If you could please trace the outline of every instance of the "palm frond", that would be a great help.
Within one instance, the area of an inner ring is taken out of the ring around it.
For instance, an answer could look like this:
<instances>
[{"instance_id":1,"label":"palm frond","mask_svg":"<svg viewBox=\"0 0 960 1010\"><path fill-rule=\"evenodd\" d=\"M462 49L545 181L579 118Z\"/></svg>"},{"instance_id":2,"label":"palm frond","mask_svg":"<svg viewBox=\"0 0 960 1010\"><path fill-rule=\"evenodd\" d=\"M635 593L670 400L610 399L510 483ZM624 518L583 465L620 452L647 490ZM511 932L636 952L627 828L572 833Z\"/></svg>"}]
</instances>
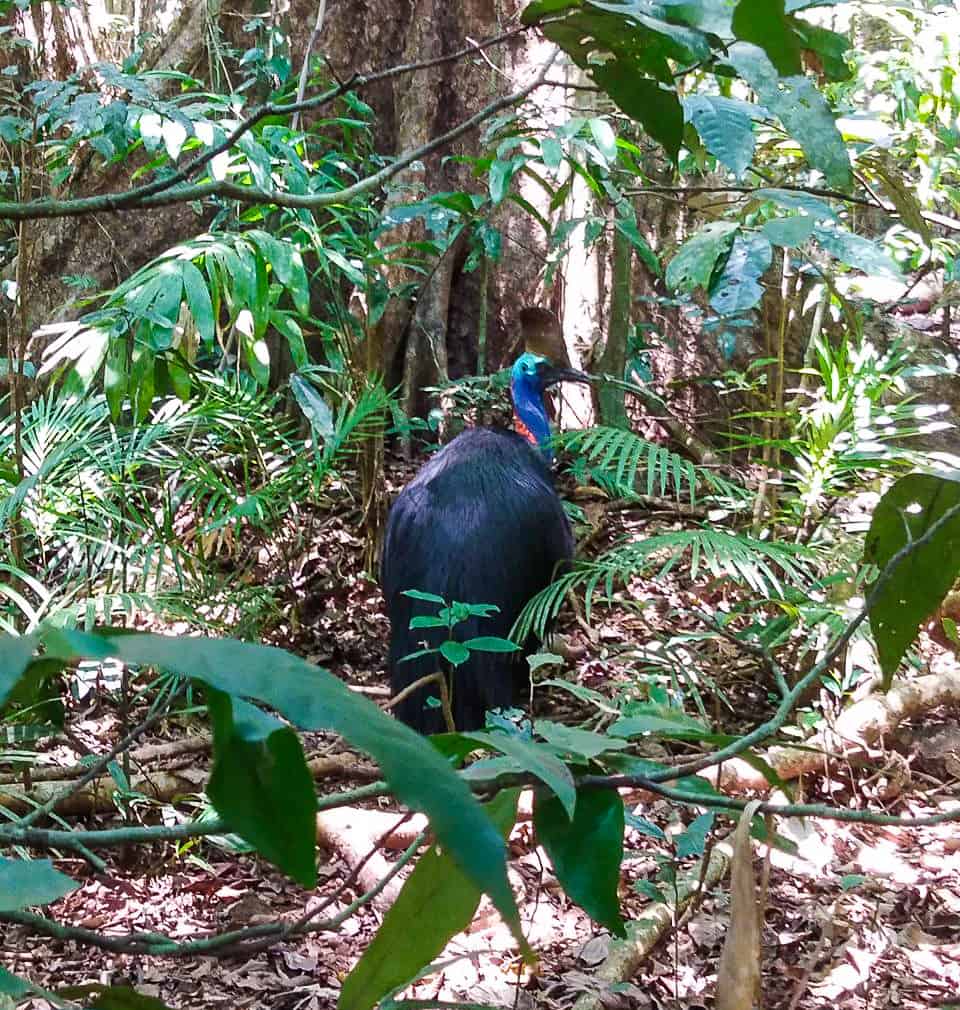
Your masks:
<instances>
[{"instance_id":1,"label":"palm frond","mask_svg":"<svg viewBox=\"0 0 960 1010\"><path fill-rule=\"evenodd\" d=\"M670 531L639 541L619 545L592 561L575 562L571 570L563 574L526 604L510 635L519 643L532 634L543 637L549 624L556 616L568 591L581 590L584 598L586 620L590 619L594 599L602 589L604 596L612 596L616 586L638 576L662 578L687 558L689 579L696 579L705 570L713 578L724 578L746 586L768 598L782 598L787 584L802 584L808 582L807 559L813 556L803 546L775 541L762 541L745 535L712 528Z\"/></svg>"},{"instance_id":2,"label":"palm frond","mask_svg":"<svg viewBox=\"0 0 960 1010\"><path fill-rule=\"evenodd\" d=\"M641 497L689 496L691 505L696 503L697 494L739 499L747 497L747 491L721 477L709 468L697 465L662 446L644 439L630 430L601 426L580 431L569 431L557 436L557 443L580 457L578 476L591 479L604 490L615 497L631 500Z\"/></svg>"}]
</instances>

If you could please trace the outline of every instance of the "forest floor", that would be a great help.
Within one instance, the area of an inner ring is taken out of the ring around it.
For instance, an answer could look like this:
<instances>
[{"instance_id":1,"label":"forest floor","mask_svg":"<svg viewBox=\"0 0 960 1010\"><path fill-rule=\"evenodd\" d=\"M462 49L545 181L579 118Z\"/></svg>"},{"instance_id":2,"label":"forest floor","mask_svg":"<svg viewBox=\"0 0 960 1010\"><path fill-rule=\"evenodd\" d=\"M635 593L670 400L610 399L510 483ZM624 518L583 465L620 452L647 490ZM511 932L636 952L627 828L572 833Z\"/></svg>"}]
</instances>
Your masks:
<instances>
[{"instance_id":1,"label":"forest floor","mask_svg":"<svg viewBox=\"0 0 960 1010\"><path fill-rule=\"evenodd\" d=\"M763 1006L785 1010L859 1010L957 1005L960 994L960 836L954 823L934 828L885 828L813 820L779 827L798 847L797 857L773 853L763 917ZM414 998L508 1007L570 1007L582 993L599 992L604 1008L685 1008L711 1005L719 955L729 920L729 880L710 890L625 983L604 990L593 975L609 949L610 938L564 897L528 822L521 818L510 839L510 871L527 936L540 961L532 968L521 963L511 936L485 901L468 931L455 939L437 961L442 967L407 991ZM209 840L206 844L114 854L106 874L93 875L80 860L58 859L57 865L82 885L50 910L54 918L110 936L149 930L182 940L283 919L293 921L339 890L326 914L334 913L355 897L350 854L322 851L317 890L304 892L255 857ZM342 982L380 924L383 909L367 906L335 931L277 944L251 957L142 958L35 936L8 926L0 942L2 966L48 987L95 982L131 985L175 1008L277 1008L281 1010L332 1010ZM378 587L362 573L363 545L350 518L334 511L317 519L311 553L297 560L295 596L306 604L274 640L332 671L379 702L386 699L384 665L388 628ZM794 799L910 816L942 812L960 804L960 729L957 711L937 710L914 723L905 722L864 767L825 762L824 773L795 784ZM559 628L576 660L563 676L572 683L613 694L636 692L650 657L637 645L657 635L688 630L681 615L723 595L723 586L690 584L677 574L654 583L639 581L592 615L590 632L568 606ZM769 716L770 700L753 660L712 639L690 644L691 662L717 733L741 734ZM649 885L693 865L642 829L646 821L673 838L698 814L647 795L633 804L621 892L625 917L636 921L650 905ZM101 693L83 699L79 743L93 753L107 750L117 737L117 707ZM566 691L536 692L538 715L572 723L592 713ZM617 514L600 539L668 527L675 520L637 511ZM322 794L367 782L362 761L319 783ZM308 756L343 755L344 744L315 733L304 739ZM149 743L175 740L203 730L189 718L169 723ZM131 816L153 823L166 806L145 802L131 807ZM397 820L396 808L384 800L365 804L389 825ZM103 813L82 819L91 828L116 823L116 814ZM65 749L45 755L50 762L75 763L77 753ZM199 784L207 756L190 759ZM37 998L25 1005L34 1010L50 1005Z\"/></svg>"}]
</instances>

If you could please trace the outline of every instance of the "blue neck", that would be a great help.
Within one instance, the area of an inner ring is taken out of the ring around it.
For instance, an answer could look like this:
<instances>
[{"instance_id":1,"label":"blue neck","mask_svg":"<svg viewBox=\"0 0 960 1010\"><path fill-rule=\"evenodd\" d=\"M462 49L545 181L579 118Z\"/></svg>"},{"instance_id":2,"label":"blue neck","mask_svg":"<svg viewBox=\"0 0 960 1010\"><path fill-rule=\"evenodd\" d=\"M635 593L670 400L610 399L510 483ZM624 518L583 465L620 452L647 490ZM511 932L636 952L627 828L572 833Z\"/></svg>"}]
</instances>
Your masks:
<instances>
[{"instance_id":1,"label":"blue neck","mask_svg":"<svg viewBox=\"0 0 960 1010\"><path fill-rule=\"evenodd\" d=\"M552 462L553 456L550 444L551 434L549 422L540 392L526 383L514 381L512 385L515 419L519 433L535 443L541 454L548 463Z\"/></svg>"}]
</instances>

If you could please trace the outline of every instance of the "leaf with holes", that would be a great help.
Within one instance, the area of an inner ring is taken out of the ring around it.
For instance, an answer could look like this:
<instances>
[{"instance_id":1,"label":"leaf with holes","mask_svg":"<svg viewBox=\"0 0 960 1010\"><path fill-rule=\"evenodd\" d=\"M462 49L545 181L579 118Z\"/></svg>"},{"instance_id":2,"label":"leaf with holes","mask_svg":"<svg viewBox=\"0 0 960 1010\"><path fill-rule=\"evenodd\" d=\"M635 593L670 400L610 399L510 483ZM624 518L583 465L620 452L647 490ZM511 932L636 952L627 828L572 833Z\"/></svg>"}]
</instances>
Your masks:
<instances>
[{"instance_id":1,"label":"leaf with holes","mask_svg":"<svg viewBox=\"0 0 960 1010\"><path fill-rule=\"evenodd\" d=\"M729 255L719 276L712 286L710 304L720 315L731 315L749 310L757 306L762 298L764 289L759 280L772 263L772 248L768 239L762 234L741 232L736 235Z\"/></svg>"}]
</instances>

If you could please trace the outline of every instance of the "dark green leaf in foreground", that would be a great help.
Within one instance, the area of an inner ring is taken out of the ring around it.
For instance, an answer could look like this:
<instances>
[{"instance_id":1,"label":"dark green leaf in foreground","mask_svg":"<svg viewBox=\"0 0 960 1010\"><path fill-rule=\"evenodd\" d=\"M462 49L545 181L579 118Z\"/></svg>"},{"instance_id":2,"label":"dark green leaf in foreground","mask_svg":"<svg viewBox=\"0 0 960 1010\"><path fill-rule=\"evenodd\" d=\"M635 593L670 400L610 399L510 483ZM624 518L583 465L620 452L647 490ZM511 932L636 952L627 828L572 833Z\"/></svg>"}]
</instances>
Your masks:
<instances>
[{"instance_id":1,"label":"dark green leaf in foreground","mask_svg":"<svg viewBox=\"0 0 960 1010\"><path fill-rule=\"evenodd\" d=\"M0 911L14 911L24 908L52 903L73 890L78 886L73 880L54 868L50 860L0 859Z\"/></svg>"},{"instance_id":2,"label":"dark green leaf in foreground","mask_svg":"<svg viewBox=\"0 0 960 1010\"><path fill-rule=\"evenodd\" d=\"M956 516L928 542L916 548L900 562L872 606L870 621L878 651L886 688L923 621L937 608L960 574L960 516ZM897 481L883 497L875 509L865 544L864 560L883 569L892 557L910 541L918 539L949 509L960 505L960 481L927 474L911 474Z\"/></svg>"},{"instance_id":3,"label":"dark green leaf in foreground","mask_svg":"<svg viewBox=\"0 0 960 1010\"><path fill-rule=\"evenodd\" d=\"M674 256L667 268L665 277L668 287L687 293L697 287L708 288L719 259L727 254L738 226L730 222L718 221L708 224L684 243Z\"/></svg>"},{"instance_id":4,"label":"dark green leaf in foreground","mask_svg":"<svg viewBox=\"0 0 960 1010\"><path fill-rule=\"evenodd\" d=\"M569 817L573 817L576 800L576 790L571 772L549 747L500 732L493 733L478 732L462 734L467 738L503 753L517 762L521 770L527 771L538 778L554 792Z\"/></svg>"},{"instance_id":5,"label":"dark green leaf in foreground","mask_svg":"<svg viewBox=\"0 0 960 1010\"><path fill-rule=\"evenodd\" d=\"M619 936L625 936L625 930L620 913L618 890L623 852L624 810L621 798L615 790L582 789L578 791L574 818L570 821L557 798L538 792L534 812L534 822L537 836L553 863L558 878L569 897L595 920Z\"/></svg>"},{"instance_id":6,"label":"dark green leaf in foreground","mask_svg":"<svg viewBox=\"0 0 960 1010\"><path fill-rule=\"evenodd\" d=\"M33 987L26 981L11 973L0 965L0 994L7 995L19 999L29 994L33 991Z\"/></svg>"},{"instance_id":7,"label":"dark green leaf in foreground","mask_svg":"<svg viewBox=\"0 0 960 1010\"><path fill-rule=\"evenodd\" d=\"M36 647L36 639L34 635L16 636L3 633L0 637L0 705L4 702L9 694L25 671L30 662Z\"/></svg>"},{"instance_id":8,"label":"dark green leaf in foreground","mask_svg":"<svg viewBox=\"0 0 960 1010\"><path fill-rule=\"evenodd\" d=\"M753 43L762 48L780 73L784 76L801 73L802 69L799 40L784 10L784 0L739 0L732 21L733 31L738 39Z\"/></svg>"},{"instance_id":9,"label":"dark green leaf in foreground","mask_svg":"<svg viewBox=\"0 0 960 1010\"><path fill-rule=\"evenodd\" d=\"M109 986L97 984L67 987L57 991L57 995L71 1000L80 1001L90 1010L170 1010L169 1006L158 998L140 993L128 986Z\"/></svg>"},{"instance_id":10,"label":"dark green leaf in foreground","mask_svg":"<svg viewBox=\"0 0 960 1010\"><path fill-rule=\"evenodd\" d=\"M61 640L71 644L76 654L108 652L126 662L152 665L198 679L224 692L260 700L303 729L336 731L354 746L370 755L378 764L398 801L427 814L438 841L474 884L490 896L526 952L514 897L507 881L504 842L463 781L430 743L391 717L324 670L277 648L229 640L178 638L144 634L120 635L108 638L63 631Z\"/></svg>"},{"instance_id":11,"label":"dark green leaf in foreground","mask_svg":"<svg viewBox=\"0 0 960 1010\"><path fill-rule=\"evenodd\" d=\"M293 730L246 702L212 690L208 702L214 729L214 764L207 792L216 809L237 833L279 868L306 888L316 885L316 798L312 776L307 767L300 741Z\"/></svg>"},{"instance_id":12,"label":"dark green leaf in foreground","mask_svg":"<svg viewBox=\"0 0 960 1010\"><path fill-rule=\"evenodd\" d=\"M433 847L421 858L385 917L375 937L343 984L339 1005L344 1010L367 1010L388 994L409 982L442 951L450 939L468 926L479 904L481 893L474 883L465 876L448 854ZM514 823L519 790L504 790L484 808L504 838L508 835Z\"/></svg>"}]
</instances>

